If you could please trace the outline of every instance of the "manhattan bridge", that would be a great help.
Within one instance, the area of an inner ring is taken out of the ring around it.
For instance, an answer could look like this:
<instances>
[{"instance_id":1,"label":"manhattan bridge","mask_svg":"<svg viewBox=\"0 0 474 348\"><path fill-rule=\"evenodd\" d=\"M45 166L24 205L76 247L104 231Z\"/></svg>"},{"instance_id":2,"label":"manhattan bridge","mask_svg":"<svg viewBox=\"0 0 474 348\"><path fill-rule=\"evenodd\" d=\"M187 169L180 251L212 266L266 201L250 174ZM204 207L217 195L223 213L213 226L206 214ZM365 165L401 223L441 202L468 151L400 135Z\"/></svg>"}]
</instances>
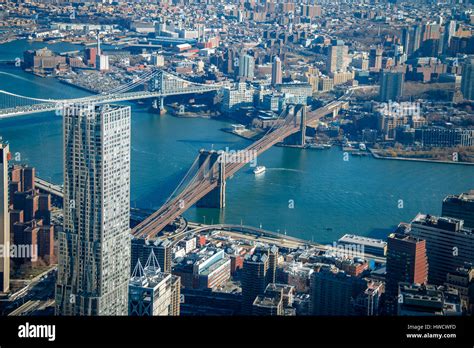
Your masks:
<instances>
[{"instance_id":1,"label":"manhattan bridge","mask_svg":"<svg viewBox=\"0 0 474 348\"><path fill-rule=\"evenodd\" d=\"M60 109L66 105L73 104L103 104L146 99L153 99L154 106L163 108L163 101L165 97L170 96L219 91L225 85L219 84L202 84L188 81L168 72L159 69L155 69L143 74L142 76L126 84L100 94L80 98L66 99L45 99L33 98L0 90L0 118L4 118L49 111L54 111ZM144 85L148 85L148 90L143 90Z\"/></svg>"}]
</instances>

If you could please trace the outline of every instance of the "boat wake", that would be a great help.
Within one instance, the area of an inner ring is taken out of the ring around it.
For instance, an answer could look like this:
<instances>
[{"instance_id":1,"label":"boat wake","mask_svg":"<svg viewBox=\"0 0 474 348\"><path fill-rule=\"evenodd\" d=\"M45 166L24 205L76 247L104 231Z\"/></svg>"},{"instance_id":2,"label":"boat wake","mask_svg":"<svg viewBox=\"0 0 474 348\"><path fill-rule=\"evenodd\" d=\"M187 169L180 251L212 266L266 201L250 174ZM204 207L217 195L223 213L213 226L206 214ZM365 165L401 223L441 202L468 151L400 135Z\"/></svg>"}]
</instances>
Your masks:
<instances>
[{"instance_id":1,"label":"boat wake","mask_svg":"<svg viewBox=\"0 0 474 348\"><path fill-rule=\"evenodd\" d=\"M286 168L267 168L267 171L286 171L291 172L304 173L304 171L302 170Z\"/></svg>"},{"instance_id":2,"label":"boat wake","mask_svg":"<svg viewBox=\"0 0 474 348\"><path fill-rule=\"evenodd\" d=\"M31 83L31 80L28 79L17 75L15 74L4 72L0 71L0 74L3 75L4 75L17 79Z\"/></svg>"}]
</instances>

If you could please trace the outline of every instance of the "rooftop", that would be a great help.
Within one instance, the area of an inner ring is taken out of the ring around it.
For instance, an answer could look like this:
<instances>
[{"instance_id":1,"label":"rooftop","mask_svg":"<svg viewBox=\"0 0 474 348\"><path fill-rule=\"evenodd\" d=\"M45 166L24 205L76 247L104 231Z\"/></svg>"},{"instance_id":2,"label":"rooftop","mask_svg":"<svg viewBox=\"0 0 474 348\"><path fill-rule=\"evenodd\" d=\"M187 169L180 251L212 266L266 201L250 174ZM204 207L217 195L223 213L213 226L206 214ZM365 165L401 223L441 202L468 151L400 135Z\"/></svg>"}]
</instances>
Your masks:
<instances>
[{"instance_id":1,"label":"rooftop","mask_svg":"<svg viewBox=\"0 0 474 348\"><path fill-rule=\"evenodd\" d=\"M283 292L283 294L288 294L294 290L294 286L286 284L274 283L269 283L266 288L265 291L265 292L270 291L274 291Z\"/></svg>"},{"instance_id":2,"label":"rooftop","mask_svg":"<svg viewBox=\"0 0 474 348\"><path fill-rule=\"evenodd\" d=\"M390 239L402 240L406 242L413 243L417 243L421 240L419 239L409 235L397 233L392 233L387 237Z\"/></svg>"},{"instance_id":3,"label":"rooftop","mask_svg":"<svg viewBox=\"0 0 474 348\"><path fill-rule=\"evenodd\" d=\"M443 202L455 201L459 201L474 202L474 190L471 190L465 193L461 193L460 195L450 195L445 198L444 198Z\"/></svg>"},{"instance_id":4,"label":"rooftop","mask_svg":"<svg viewBox=\"0 0 474 348\"><path fill-rule=\"evenodd\" d=\"M345 234L344 236L339 239L339 242L347 243L360 244L368 246L379 247L385 247L387 243L383 240L377 239L361 236L349 234Z\"/></svg>"},{"instance_id":5,"label":"rooftop","mask_svg":"<svg viewBox=\"0 0 474 348\"><path fill-rule=\"evenodd\" d=\"M463 220L447 217L439 217L430 215L418 214L411 222L412 227L419 225L436 228L443 230L448 231L470 235L474 233L474 230L466 228L464 228L464 222Z\"/></svg>"},{"instance_id":6,"label":"rooftop","mask_svg":"<svg viewBox=\"0 0 474 348\"><path fill-rule=\"evenodd\" d=\"M261 296L257 296L253 304L254 306L265 307L274 307L278 306L281 300L281 298L273 297Z\"/></svg>"}]
</instances>

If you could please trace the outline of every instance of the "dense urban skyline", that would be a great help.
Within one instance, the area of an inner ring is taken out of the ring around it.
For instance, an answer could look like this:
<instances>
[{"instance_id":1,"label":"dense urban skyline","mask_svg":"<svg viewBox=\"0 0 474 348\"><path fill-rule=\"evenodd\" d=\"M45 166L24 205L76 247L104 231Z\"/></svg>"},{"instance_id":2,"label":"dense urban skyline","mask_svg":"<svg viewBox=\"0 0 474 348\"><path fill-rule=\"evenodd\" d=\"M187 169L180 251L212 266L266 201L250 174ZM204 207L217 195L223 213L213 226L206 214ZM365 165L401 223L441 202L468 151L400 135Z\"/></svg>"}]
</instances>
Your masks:
<instances>
[{"instance_id":1,"label":"dense urban skyline","mask_svg":"<svg viewBox=\"0 0 474 348\"><path fill-rule=\"evenodd\" d=\"M389 316L472 317L474 306L474 6L472 1L256 0L185 0L76 2L0 0L0 242L4 250L0 258L0 312L5 316L224 316L385 317Z\"/></svg>"}]
</instances>

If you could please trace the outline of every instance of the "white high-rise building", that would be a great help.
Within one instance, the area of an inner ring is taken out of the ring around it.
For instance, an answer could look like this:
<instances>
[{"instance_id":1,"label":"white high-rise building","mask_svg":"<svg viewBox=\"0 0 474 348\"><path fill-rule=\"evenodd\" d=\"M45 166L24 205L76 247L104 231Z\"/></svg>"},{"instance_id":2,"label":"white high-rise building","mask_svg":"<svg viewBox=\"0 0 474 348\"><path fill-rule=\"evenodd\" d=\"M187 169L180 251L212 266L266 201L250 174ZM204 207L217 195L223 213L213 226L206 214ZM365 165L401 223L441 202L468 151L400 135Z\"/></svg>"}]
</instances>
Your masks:
<instances>
[{"instance_id":1,"label":"white high-rise building","mask_svg":"<svg viewBox=\"0 0 474 348\"><path fill-rule=\"evenodd\" d=\"M109 60L109 56L107 55L101 54L97 56L96 66L99 71L107 71L110 69Z\"/></svg>"},{"instance_id":2,"label":"white high-rise building","mask_svg":"<svg viewBox=\"0 0 474 348\"><path fill-rule=\"evenodd\" d=\"M102 54L100 42L100 34L101 33L97 32L97 49L96 64L96 68L100 71L108 71L109 69L109 56L104 54Z\"/></svg>"},{"instance_id":3,"label":"white high-rise building","mask_svg":"<svg viewBox=\"0 0 474 348\"><path fill-rule=\"evenodd\" d=\"M0 292L9 292L10 272L10 257L9 253L10 247L10 231L9 208L9 186L8 169L9 145L0 143L0 244L4 250L0 255Z\"/></svg>"},{"instance_id":4,"label":"white high-rise building","mask_svg":"<svg viewBox=\"0 0 474 348\"><path fill-rule=\"evenodd\" d=\"M444 53L448 52L452 37L453 37L456 31L457 23L455 20L449 20L445 25L445 29L442 44L442 52Z\"/></svg>"},{"instance_id":5,"label":"white high-rise building","mask_svg":"<svg viewBox=\"0 0 474 348\"><path fill-rule=\"evenodd\" d=\"M333 73L337 71L346 71L349 62L348 53L348 46L344 44L344 41L340 40L332 40L331 45L329 49L327 60L327 68L328 72Z\"/></svg>"},{"instance_id":6,"label":"white high-rise building","mask_svg":"<svg viewBox=\"0 0 474 348\"><path fill-rule=\"evenodd\" d=\"M164 56L155 53L151 55L151 64L154 66L159 67L163 67L165 64Z\"/></svg>"},{"instance_id":7,"label":"white high-rise building","mask_svg":"<svg viewBox=\"0 0 474 348\"><path fill-rule=\"evenodd\" d=\"M234 88L224 88L223 92L223 96L221 106L222 111L227 113L236 111L238 109L244 107L248 107L253 105L254 92L252 88L248 88L246 83L243 82L235 84Z\"/></svg>"},{"instance_id":8,"label":"white high-rise building","mask_svg":"<svg viewBox=\"0 0 474 348\"><path fill-rule=\"evenodd\" d=\"M245 54L240 57L239 62L239 76L242 77L252 80L254 78L255 62L254 58L247 54Z\"/></svg>"},{"instance_id":9,"label":"white high-rise building","mask_svg":"<svg viewBox=\"0 0 474 348\"><path fill-rule=\"evenodd\" d=\"M75 104L64 109L64 231L59 234L58 278L56 288L56 312L60 315L128 315L128 283L130 276L130 249L131 245L129 224L130 204L130 138L131 110L129 106L100 106Z\"/></svg>"}]
</instances>

